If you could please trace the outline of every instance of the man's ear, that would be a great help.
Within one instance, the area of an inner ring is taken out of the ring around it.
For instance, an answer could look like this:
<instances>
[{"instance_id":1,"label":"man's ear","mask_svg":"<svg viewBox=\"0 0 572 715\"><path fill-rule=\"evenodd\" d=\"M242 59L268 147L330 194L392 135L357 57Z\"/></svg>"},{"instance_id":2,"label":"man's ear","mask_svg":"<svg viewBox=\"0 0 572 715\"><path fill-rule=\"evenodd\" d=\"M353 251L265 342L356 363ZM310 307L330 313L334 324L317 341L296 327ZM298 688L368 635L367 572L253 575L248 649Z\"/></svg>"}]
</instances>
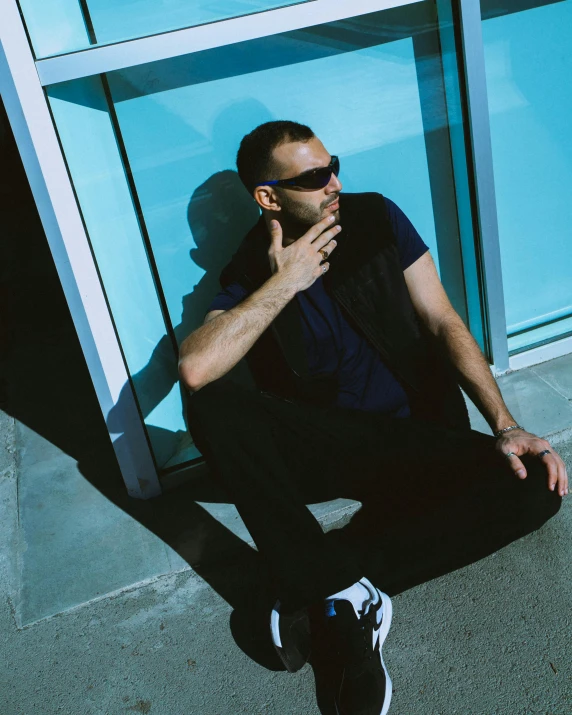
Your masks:
<instances>
[{"instance_id":1,"label":"man's ear","mask_svg":"<svg viewBox=\"0 0 572 715\"><path fill-rule=\"evenodd\" d=\"M261 208L268 211L277 212L281 210L281 208L277 194L272 187L266 186L259 186L254 189L253 195L255 200Z\"/></svg>"}]
</instances>

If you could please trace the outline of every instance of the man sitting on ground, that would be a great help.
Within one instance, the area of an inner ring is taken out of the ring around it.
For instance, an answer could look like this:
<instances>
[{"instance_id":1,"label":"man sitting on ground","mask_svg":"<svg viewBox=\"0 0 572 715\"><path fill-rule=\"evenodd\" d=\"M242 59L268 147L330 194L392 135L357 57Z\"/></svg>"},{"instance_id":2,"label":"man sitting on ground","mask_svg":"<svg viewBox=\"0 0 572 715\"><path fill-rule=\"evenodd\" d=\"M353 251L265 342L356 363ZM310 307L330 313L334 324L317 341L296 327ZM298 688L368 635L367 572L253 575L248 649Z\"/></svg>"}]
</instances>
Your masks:
<instances>
[{"instance_id":1,"label":"man sitting on ground","mask_svg":"<svg viewBox=\"0 0 572 715\"><path fill-rule=\"evenodd\" d=\"M237 157L238 174L261 209L261 217L221 275L222 290L211 305L203 325L186 338L180 348L180 378L189 389L188 427L214 474L232 498L272 574L278 601L271 615L271 637L288 671L298 670L309 656L308 608L319 609L340 661L339 684L335 694L337 712L343 715L386 715L393 690L381 653L391 623L392 607L387 591L396 591L409 570L431 574L472 562L538 528L558 510L569 485L565 465L548 443L517 425L504 402L484 356L445 294L428 249L405 215L393 202L377 193L343 194L338 161L308 127L294 122L278 121L261 125L243 139ZM305 504L339 496L360 500L372 526L364 539L349 527L324 533ZM393 549L380 514L406 507L422 527L398 563L391 563ZM495 432L494 437L471 430L459 382ZM245 355L258 389L243 387L223 378ZM439 508L447 517L430 521ZM434 529L441 529L439 540L431 540ZM462 511L460 495L471 508Z\"/></svg>"}]
</instances>

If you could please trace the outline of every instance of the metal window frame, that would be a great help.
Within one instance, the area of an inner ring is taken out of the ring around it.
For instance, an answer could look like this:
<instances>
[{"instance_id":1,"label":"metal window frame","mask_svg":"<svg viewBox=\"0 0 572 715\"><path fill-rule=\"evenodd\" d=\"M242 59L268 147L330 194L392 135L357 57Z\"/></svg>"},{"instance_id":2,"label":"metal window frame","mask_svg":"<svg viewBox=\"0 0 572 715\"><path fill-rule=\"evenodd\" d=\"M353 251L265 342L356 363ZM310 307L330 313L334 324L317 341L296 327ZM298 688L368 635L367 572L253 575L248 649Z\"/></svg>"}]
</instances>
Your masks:
<instances>
[{"instance_id":1,"label":"metal window frame","mask_svg":"<svg viewBox=\"0 0 572 715\"><path fill-rule=\"evenodd\" d=\"M479 238L481 277L481 289L484 294L485 347L495 375L499 375L509 370L509 355L496 199L493 164L492 146L480 4L475 0L456 0L459 20L459 29L462 43L461 60L463 64L470 141L471 179L474 187L476 233Z\"/></svg>"},{"instance_id":2,"label":"metal window frame","mask_svg":"<svg viewBox=\"0 0 572 715\"><path fill-rule=\"evenodd\" d=\"M31 188L104 418L118 405L120 392L124 390L121 402L124 412L116 417L124 424L124 434L109 432L128 493L137 498L149 498L162 492L155 464L131 385L129 376L68 173L44 92L40 83L26 34L16 4L13 0L0 0L0 91Z\"/></svg>"},{"instance_id":3,"label":"metal window frame","mask_svg":"<svg viewBox=\"0 0 572 715\"><path fill-rule=\"evenodd\" d=\"M510 369L505 311L492 150L480 7L480 3L473 0L436 0L440 23L441 43L446 62L455 53L458 65L458 75L445 86L448 110L460 229L466 280L478 284L479 295L466 294L470 329L488 359L494 374L499 375Z\"/></svg>"},{"instance_id":4,"label":"metal window frame","mask_svg":"<svg viewBox=\"0 0 572 715\"><path fill-rule=\"evenodd\" d=\"M529 349L509 358L509 365L511 371L525 368L572 353L572 337L565 337L535 348Z\"/></svg>"},{"instance_id":5,"label":"metal window frame","mask_svg":"<svg viewBox=\"0 0 572 715\"><path fill-rule=\"evenodd\" d=\"M170 58L291 31L414 3L421 0L312 0L307 2L151 36L104 45L40 60L36 64L41 83L46 85Z\"/></svg>"},{"instance_id":6,"label":"metal window frame","mask_svg":"<svg viewBox=\"0 0 572 715\"><path fill-rule=\"evenodd\" d=\"M162 492L158 474L110 312L105 297L43 89L47 85L142 64L411 4L422 0L316 0L147 37L104 45L36 61L33 56L16 0L0 0L0 89L87 363L104 417L116 406L120 391L129 384L129 397L123 417L128 443L110 432L121 471L129 493L135 497L148 498ZM462 40L459 60L464 68L471 147L472 168L470 178L474 183L476 223L482 252L483 280L488 327L488 346L494 372L499 373L509 368L492 158L479 2L472 0L436 0L437 4L449 3L458 12Z\"/></svg>"}]
</instances>

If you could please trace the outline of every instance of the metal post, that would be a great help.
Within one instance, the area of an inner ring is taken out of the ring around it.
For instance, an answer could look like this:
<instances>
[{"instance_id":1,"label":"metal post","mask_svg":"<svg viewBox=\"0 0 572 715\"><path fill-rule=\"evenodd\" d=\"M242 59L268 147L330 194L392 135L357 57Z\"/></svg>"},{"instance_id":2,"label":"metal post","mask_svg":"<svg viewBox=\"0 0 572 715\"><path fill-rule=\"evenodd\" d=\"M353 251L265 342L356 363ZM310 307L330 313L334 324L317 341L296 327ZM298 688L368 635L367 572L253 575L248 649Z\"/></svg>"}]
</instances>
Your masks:
<instances>
[{"instance_id":1,"label":"metal post","mask_svg":"<svg viewBox=\"0 0 572 715\"><path fill-rule=\"evenodd\" d=\"M453 0L457 5L461 37L465 87L467 100L470 143L470 157L472 164L471 178L474 183L476 219L480 236L480 261L482 269L482 288L485 294L486 318L486 341L490 358L494 364L494 372L499 375L509 369L508 345L497 214L490 126L480 8L480 3L475 0Z\"/></svg>"},{"instance_id":2,"label":"metal post","mask_svg":"<svg viewBox=\"0 0 572 715\"><path fill-rule=\"evenodd\" d=\"M121 404L124 410L120 417L114 413L114 423L120 422L121 432L109 432L129 495L140 498L148 498L161 492L158 474L109 310L55 130L15 0L0 0L0 90L37 207L101 408L105 420L116 405L123 389Z\"/></svg>"}]
</instances>

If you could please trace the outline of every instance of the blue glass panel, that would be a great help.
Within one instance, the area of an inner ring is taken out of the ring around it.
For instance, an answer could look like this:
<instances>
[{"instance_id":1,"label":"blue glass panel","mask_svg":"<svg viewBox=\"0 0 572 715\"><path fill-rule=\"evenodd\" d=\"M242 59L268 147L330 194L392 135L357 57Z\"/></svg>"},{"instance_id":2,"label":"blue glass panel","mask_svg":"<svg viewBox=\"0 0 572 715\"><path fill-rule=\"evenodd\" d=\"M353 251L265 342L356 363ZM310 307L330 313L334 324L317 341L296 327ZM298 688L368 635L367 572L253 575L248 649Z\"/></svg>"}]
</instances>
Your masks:
<instances>
[{"instance_id":1,"label":"blue glass panel","mask_svg":"<svg viewBox=\"0 0 572 715\"><path fill-rule=\"evenodd\" d=\"M148 276L151 265L155 285L146 277L149 295L140 305L148 306L154 325L142 334L137 318L138 300L118 299L113 308L123 314L120 338L134 332L133 378L138 394L146 396L142 408L150 434L159 435L162 453L166 432L172 432L172 453L162 466L172 466L197 454L184 431L177 375L167 354L202 322L210 301L218 289L218 274L258 216L258 208L239 181L234 161L241 138L259 124L272 119L290 118L310 125L329 150L341 156L344 191L380 191L396 202L410 218L430 248L457 310L466 312L440 48L433 2L421 2L407 7L114 72L107 75L98 91L105 93L106 107L92 105L90 112L103 115L106 133L92 131L90 122L71 121L73 97L56 98L57 87L50 89L53 104L59 101L56 123L69 127L62 139L76 185L85 183L85 176L95 175L102 183L110 173L125 184L116 196L111 184L98 196L91 195L98 184L87 185L79 197L82 207L90 205L88 225L92 241L113 252L103 283L122 281L122 266L129 265L137 275ZM97 213L106 226L104 196L113 194L130 218L130 236L113 246L115 227L97 227ZM100 157L81 157L82 143L90 141Z\"/></svg>"},{"instance_id":2,"label":"blue glass panel","mask_svg":"<svg viewBox=\"0 0 572 715\"><path fill-rule=\"evenodd\" d=\"M20 5L36 57L41 58L78 50L97 44L105 44L157 34L187 27L191 27L310 1L306 0L169 0L165 3L154 0L19 0Z\"/></svg>"},{"instance_id":3,"label":"blue glass panel","mask_svg":"<svg viewBox=\"0 0 572 715\"><path fill-rule=\"evenodd\" d=\"M569 50L572 24L572 1L512 0L504 5L483 0L482 11L496 191L497 195L502 266L510 351L515 351L567 333L570 328L566 317L572 315L572 260L570 216L570 196L572 189L572 136L570 132L570 117L572 113L572 55Z\"/></svg>"},{"instance_id":4,"label":"blue glass panel","mask_svg":"<svg viewBox=\"0 0 572 715\"><path fill-rule=\"evenodd\" d=\"M176 325L182 318L182 298L195 283L193 298L187 297L185 321L189 328L202 320L209 296L217 285L217 269L221 269L239 240L258 217L258 208L242 186L235 170L235 155L242 136L264 121L289 117L311 126L330 152L341 156L343 168L341 176L345 191L378 190L386 193L405 210L437 257L435 226L414 51L411 38L348 52L324 51L318 44L301 45L302 33L296 38L279 37L250 42L248 47L235 46L110 74L110 89L172 319Z\"/></svg>"},{"instance_id":5,"label":"blue glass panel","mask_svg":"<svg viewBox=\"0 0 572 715\"><path fill-rule=\"evenodd\" d=\"M46 57L68 51L84 48L90 46L90 38L80 3L75 0L18 0L36 58Z\"/></svg>"},{"instance_id":6,"label":"blue glass panel","mask_svg":"<svg viewBox=\"0 0 572 715\"><path fill-rule=\"evenodd\" d=\"M176 355L168 337L141 233L141 229L118 146L103 85L98 76L49 87L48 95L77 195L129 371L132 377L142 415L145 419L153 451L159 467L164 465L186 435L180 404L180 392L176 383L177 369ZM108 419L108 426L113 433L119 431L113 410Z\"/></svg>"}]
</instances>

